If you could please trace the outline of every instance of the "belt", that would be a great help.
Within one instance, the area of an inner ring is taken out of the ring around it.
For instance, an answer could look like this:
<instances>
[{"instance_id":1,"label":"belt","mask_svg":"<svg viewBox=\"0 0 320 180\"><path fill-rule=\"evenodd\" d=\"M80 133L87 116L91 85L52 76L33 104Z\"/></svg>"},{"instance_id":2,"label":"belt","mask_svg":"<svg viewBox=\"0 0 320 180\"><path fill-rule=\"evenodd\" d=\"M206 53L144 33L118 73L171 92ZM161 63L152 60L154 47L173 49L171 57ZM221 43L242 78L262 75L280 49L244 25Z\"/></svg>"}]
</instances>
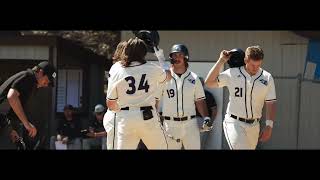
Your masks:
<instances>
[{"instance_id":1,"label":"belt","mask_svg":"<svg viewBox=\"0 0 320 180\"><path fill-rule=\"evenodd\" d=\"M246 119L239 117L236 116L232 114L229 116L235 119L237 119L243 122L251 124L255 122L257 120L258 122L259 119Z\"/></svg>"},{"instance_id":2,"label":"belt","mask_svg":"<svg viewBox=\"0 0 320 180\"><path fill-rule=\"evenodd\" d=\"M152 109L154 108L151 106L144 106L139 108L141 109L139 110ZM128 110L131 108L127 107L123 107L123 108L120 109L122 110Z\"/></svg>"},{"instance_id":3,"label":"belt","mask_svg":"<svg viewBox=\"0 0 320 180\"><path fill-rule=\"evenodd\" d=\"M186 117L180 117L182 118L177 117L173 117L173 119L175 121L184 121L188 120L188 116L184 116ZM172 118L172 117L164 116L163 116L165 120L171 120ZM191 118L190 119L194 118L197 116L193 115L189 117Z\"/></svg>"}]
</instances>

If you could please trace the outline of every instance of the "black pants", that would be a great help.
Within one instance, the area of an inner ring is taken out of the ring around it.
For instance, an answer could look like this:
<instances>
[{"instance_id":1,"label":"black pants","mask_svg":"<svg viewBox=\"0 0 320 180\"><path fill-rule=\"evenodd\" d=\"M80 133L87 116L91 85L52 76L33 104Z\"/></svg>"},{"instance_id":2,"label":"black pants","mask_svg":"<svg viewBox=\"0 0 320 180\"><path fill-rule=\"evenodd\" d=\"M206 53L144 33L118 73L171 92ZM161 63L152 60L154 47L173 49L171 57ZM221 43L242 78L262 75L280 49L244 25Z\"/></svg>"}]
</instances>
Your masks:
<instances>
[{"instance_id":1,"label":"black pants","mask_svg":"<svg viewBox=\"0 0 320 180\"><path fill-rule=\"evenodd\" d=\"M35 127L37 128L37 132L36 136L32 138L32 137L29 136L29 133L26 128L22 125L21 130L21 135L19 132L19 134L23 139L24 142L26 146L27 151L28 150L32 150L39 149L42 145L43 142L41 136L42 138L41 133L39 127Z\"/></svg>"},{"instance_id":2,"label":"black pants","mask_svg":"<svg viewBox=\"0 0 320 180\"><path fill-rule=\"evenodd\" d=\"M1 114L0 117L1 128L7 128L9 127L15 130L22 139L22 140L25 144L27 150L31 150L36 149L40 146L41 139L39 138L41 137L39 134L39 129L37 128L38 131L36 136L33 138L32 138L28 135L28 131L26 129L20 122L18 119L13 119L7 118L7 116L3 114ZM15 144L18 146L18 143Z\"/></svg>"}]
</instances>

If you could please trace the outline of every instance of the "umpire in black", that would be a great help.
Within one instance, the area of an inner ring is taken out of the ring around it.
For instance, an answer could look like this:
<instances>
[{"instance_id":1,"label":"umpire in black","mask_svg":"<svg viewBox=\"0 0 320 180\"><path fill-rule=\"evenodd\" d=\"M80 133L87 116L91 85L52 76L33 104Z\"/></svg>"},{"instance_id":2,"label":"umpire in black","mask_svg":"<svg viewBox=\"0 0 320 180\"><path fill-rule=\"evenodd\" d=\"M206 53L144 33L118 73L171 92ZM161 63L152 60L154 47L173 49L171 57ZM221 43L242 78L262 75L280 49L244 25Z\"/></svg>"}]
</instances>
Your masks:
<instances>
[{"instance_id":1,"label":"umpire in black","mask_svg":"<svg viewBox=\"0 0 320 180\"><path fill-rule=\"evenodd\" d=\"M19 136L17 132L18 129L19 119L24 126L23 130L27 135L33 138L37 135L37 129L30 121L27 117L25 113L25 107L27 103L31 98L32 94L39 88L50 87L54 87L54 80L56 77L56 72L55 68L46 61L43 61L31 69L19 72L12 76L3 83L0 87L0 105L7 102L10 106L9 110L0 116L0 129L7 128L10 133L11 140L14 142L18 140Z\"/></svg>"}]
</instances>

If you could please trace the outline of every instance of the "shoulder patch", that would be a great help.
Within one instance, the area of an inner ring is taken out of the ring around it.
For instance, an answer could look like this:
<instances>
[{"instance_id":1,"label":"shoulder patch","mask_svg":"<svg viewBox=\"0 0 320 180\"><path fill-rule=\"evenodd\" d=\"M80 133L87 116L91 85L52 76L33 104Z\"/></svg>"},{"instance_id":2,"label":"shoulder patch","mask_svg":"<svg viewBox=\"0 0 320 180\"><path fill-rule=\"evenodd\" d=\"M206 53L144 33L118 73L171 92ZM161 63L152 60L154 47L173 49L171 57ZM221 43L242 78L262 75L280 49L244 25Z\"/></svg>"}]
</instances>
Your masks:
<instances>
[{"instance_id":1,"label":"shoulder patch","mask_svg":"<svg viewBox=\"0 0 320 180\"><path fill-rule=\"evenodd\" d=\"M188 81L193 84L195 84L195 79L188 78Z\"/></svg>"},{"instance_id":2,"label":"shoulder patch","mask_svg":"<svg viewBox=\"0 0 320 180\"><path fill-rule=\"evenodd\" d=\"M268 82L266 80L262 79L258 80L263 84L267 86L268 84Z\"/></svg>"}]
</instances>

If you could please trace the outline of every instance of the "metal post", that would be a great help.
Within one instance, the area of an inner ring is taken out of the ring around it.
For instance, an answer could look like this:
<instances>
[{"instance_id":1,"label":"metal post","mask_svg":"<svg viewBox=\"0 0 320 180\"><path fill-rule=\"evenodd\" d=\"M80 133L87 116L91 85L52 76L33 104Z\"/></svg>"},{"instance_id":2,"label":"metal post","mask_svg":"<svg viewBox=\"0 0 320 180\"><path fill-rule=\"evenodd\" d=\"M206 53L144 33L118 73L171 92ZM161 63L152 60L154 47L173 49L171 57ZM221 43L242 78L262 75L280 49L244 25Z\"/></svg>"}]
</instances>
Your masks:
<instances>
[{"instance_id":1,"label":"metal post","mask_svg":"<svg viewBox=\"0 0 320 180\"><path fill-rule=\"evenodd\" d=\"M297 76L298 81L297 86L297 105L296 103L297 111L297 131L296 129L297 133L296 140L297 149L299 149L300 145L299 144L299 140L300 124L300 120L301 102L300 97L301 99L301 86L302 76L300 72Z\"/></svg>"}]
</instances>

